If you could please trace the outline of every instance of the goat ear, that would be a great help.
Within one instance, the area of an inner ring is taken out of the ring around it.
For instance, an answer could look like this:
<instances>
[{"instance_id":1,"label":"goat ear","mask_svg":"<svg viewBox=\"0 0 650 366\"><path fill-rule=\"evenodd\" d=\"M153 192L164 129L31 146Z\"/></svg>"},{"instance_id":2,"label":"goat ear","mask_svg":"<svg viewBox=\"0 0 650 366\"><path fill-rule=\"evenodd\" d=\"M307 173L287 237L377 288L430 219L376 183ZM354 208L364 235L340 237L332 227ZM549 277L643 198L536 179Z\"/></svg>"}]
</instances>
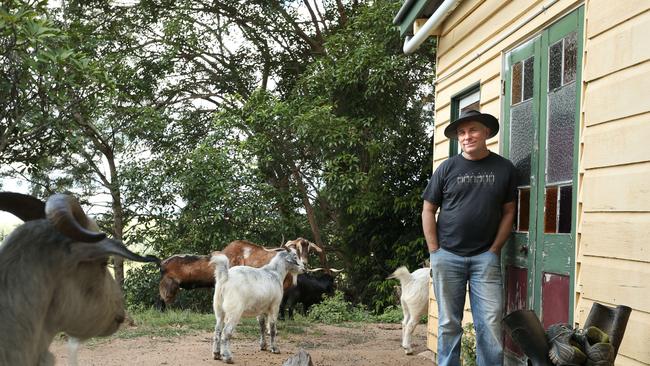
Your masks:
<instances>
[{"instance_id":1,"label":"goat ear","mask_svg":"<svg viewBox=\"0 0 650 366\"><path fill-rule=\"evenodd\" d=\"M138 262L161 262L156 256L149 256L144 257L132 252L119 241L111 239L105 239L100 242L92 244L85 244L87 243L76 245L73 249L73 255L78 262L90 261L106 257L111 255L115 255Z\"/></svg>"}]
</instances>

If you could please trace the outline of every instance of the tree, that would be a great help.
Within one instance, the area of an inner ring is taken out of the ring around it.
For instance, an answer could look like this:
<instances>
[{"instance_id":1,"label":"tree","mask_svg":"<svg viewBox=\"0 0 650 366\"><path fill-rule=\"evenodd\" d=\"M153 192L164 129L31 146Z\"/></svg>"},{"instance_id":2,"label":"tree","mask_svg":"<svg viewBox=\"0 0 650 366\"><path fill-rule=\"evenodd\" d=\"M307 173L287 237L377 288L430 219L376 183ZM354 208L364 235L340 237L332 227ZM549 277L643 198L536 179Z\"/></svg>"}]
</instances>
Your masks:
<instances>
[{"instance_id":1,"label":"tree","mask_svg":"<svg viewBox=\"0 0 650 366\"><path fill-rule=\"evenodd\" d=\"M184 252L205 253L224 247L232 239L246 239L272 246L298 236L308 236L328 251L328 261L345 266L349 294L379 310L389 301L389 289L383 278L400 264L417 265L426 255L420 229L420 193L431 171L429 150L431 118L423 108L431 93L434 55L422 50L411 57L402 56L399 36L390 22L399 4L389 1L277 1L255 0L240 2L170 1L145 0L120 8L102 0L65 2L65 9L37 8L36 13L53 21L74 54L88 61L62 88L61 97L56 98L57 117L44 146L58 140L57 151L33 154L39 159L26 160L25 176L39 184L41 193L71 188L88 200L106 194L109 209L100 218L112 227L113 234L131 244L140 243L151 247L162 256ZM31 119L44 125L46 113Z\"/></svg>"}]
</instances>

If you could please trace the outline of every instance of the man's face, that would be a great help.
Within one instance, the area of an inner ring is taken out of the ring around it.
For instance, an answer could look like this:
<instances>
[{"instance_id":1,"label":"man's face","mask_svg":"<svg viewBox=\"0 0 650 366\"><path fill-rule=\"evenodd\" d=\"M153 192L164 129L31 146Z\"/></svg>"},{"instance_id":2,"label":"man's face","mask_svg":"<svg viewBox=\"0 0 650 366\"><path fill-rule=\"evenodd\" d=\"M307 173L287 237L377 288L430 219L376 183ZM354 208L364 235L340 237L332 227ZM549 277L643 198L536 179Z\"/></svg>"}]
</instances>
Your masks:
<instances>
[{"instance_id":1,"label":"man's face","mask_svg":"<svg viewBox=\"0 0 650 366\"><path fill-rule=\"evenodd\" d=\"M457 137L462 149L466 154L470 154L487 149L486 142L490 132L489 128L477 121L467 121L460 124L457 129Z\"/></svg>"}]
</instances>

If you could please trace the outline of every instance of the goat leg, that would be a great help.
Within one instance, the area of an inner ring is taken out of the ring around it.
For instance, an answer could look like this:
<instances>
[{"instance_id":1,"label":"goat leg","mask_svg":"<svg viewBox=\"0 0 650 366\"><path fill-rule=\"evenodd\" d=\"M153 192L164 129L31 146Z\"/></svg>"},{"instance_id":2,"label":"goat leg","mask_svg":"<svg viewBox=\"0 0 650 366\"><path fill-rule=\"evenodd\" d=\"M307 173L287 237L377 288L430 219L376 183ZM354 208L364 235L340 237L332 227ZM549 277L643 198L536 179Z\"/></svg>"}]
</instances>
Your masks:
<instances>
[{"instance_id":1,"label":"goat leg","mask_svg":"<svg viewBox=\"0 0 650 366\"><path fill-rule=\"evenodd\" d=\"M229 363L233 363L233 359L232 354L230 350L230 340L234 331L236 325L238 321L234 321L230 318L226 323L223 330L221 341L221 358L224 362Z\"/></svg>"},{"instance_id":2,"label":"goat leg","mask_svg":"<svg viewBox=\"0 0 650 366\"><path fill-rule=\"evenodd\" d=\"M217 360L221 359L220 347L222 335L223 323L223 316L217 316L215 328L213 338L213 348L212 350L214 359Z\"/></svg>"},{"instance_id":3,"label":"goat leg","mask_svg":"<svg viewBox=\"0 0 650 366\"><path fill-rule=\"evenodd\" d=\"M257 317L260 329L260 350L262 351L267 350L266 335L266 320L267 322L266 316L262 314Z\"/></svg>"},{"instance_id":4,"label":"goat leg","mask_svg":"<svg viewBox=\"0 0 650 366\"><path fill-rule=\"evenodd\" d=\"M276 318L272 316L271 315L270 328L270 332L271 352L275 354L279 354L280 352L279 348L277 347L276 340L277 331L276 326Z\"/></svg>"}]
</instances>

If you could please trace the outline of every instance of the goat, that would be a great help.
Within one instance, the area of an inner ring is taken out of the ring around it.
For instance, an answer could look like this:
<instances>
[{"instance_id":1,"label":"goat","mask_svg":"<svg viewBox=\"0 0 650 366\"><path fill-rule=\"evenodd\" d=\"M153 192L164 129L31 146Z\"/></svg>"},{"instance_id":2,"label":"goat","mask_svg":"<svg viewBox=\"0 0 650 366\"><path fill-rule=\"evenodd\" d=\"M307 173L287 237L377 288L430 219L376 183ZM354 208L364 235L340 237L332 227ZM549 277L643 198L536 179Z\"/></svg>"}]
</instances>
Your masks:
<instances>
[{"instance_id":1,"label":"goat","mask_svg":"<svg viewBox=\"0 0 650 366\"><path fill-rule=\"evenodd\" d=\"M293 313L295 306L299 303L303 303L302 314L304 315L312 305L322 302L324 295L332 296L334 293L334 277L331 273L337 273L342 271L335 269L329 269L329 271L320 275L316 275L305 273L298 275L297 280L297 284L285 290L280 307L280 319L285 319L285 311L288 307L288 318L293 320ZM309 271L316 272L322 269L318 268Z\"/></svg>"},{"instance_id":2,"label":"goat","mask_svg":"<svg viewBox=\"0 0 650 366\"><path fill-rule=\"evenodd\" d=\"M184 255L174 255L159 263L161 278L159 284L159 290L160 298L157 306L163 311L165 307L173 302L180 288L188 289L210 287L214 287L214 267L210 263L210 256ZM286 242L283 247L268 249L245 240L236 240L231 242L220 252L229 258L230 267L241 265L260 267L268 263L281 250L295 251L304 263L308 263L308 259L310 248L322 254L321 248L302 237ZM298 280L289 275L284 284L285 290ZM214 251L211 255L219 253Z\"/></svg>"},{"instance_id":3,"label":"goat","mask_svg":"<svg viewBox=\"0 0 650 366\"><path fill-rule=\"evenodd\" d=\"M407 355L413 354L411 339L413 333L422 315L426 312L428 304L428 288L430 273L430 268L421 268L410 274L406 266L401 266L390 275L389 274L388 279L397 278L400 283L401 292L400 301L403 313L402 330L402 345Z\"/></svg>"},{"instance_id":4,"label":"goat","mask_svg":"<svg viewBox=\"0 0 650 366\"><path fill-rule=\"evenodd\" d=\"M276 344L276 323L283 292L283 280L288 273L297 274L304 272L304 265L298 254L291 252L279 252L269 263L259 268L240 266L229 268L229 258L221 254L213 256L211 261L215 266L215 289L213 303L216 321L212 349L214 359L221 359L227 363L232 363L232 354L230 350L230 340L236 326L242 316L256 316L260 327L260 350L267 350L266 335L267 321L270 335L270 352L275 353L281 353Z\"/></svg>"},{"instance_id":5,"label":"goat","mask_svg":"<svg viewBox=\"0 0 650 366\"><path fill-rule=\"evenodd\" d=\"M186 254L184 255L174 255L158 263L161 276L159 284L159 290L160 298L158 302L158 308L163 311L167 304L171 304L174 300L180 288L186 289L203 288L210 288L214 287L214 267L210 262L211 255L192 255ZM212 252L214 254L219 252Z\"/></svg>"},{"instance_id":6,"label":"goat","mask_svg":"<svg viewBox=\"0 0 650 366\"><path fill-rule=\"evenodd\" d=\"M26 222L11 232L0 246L0 332L0 365L54 365L54 357L49 351L49 346L57 333L64 332L71 337L82 340L98 336L113 335L125 318L124 302L120 288L107 268L108 256L115 255L141 262L156 261L153 257L142 257L128 250L120 241L106 238L106 234L99 232L97 224L86 216L76 199L68 195L57 194L51 197L44 203L34 197L10 192L0 192L0 209L13 213Z\"/></svg>"}]
</instances>

